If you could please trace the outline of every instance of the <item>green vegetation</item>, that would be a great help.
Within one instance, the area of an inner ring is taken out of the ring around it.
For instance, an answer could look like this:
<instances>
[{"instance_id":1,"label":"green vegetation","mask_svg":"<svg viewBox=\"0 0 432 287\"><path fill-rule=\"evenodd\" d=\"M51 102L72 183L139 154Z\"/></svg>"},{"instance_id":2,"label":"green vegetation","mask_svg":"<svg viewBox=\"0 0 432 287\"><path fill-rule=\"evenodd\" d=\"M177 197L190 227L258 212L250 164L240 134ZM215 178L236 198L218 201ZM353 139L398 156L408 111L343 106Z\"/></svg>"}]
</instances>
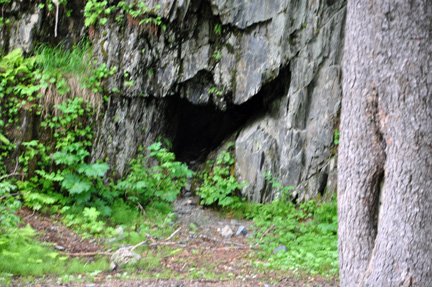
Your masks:
<instances>
[{"instance_id":1,"label":"green vegetation","mask_svg":"<svg viewBox=\"0 0 432 287\"><path fill-rule=\"evenodd\" d=\"M235 161L232 154L234 145L230 142L213 163L209 161L205 170L196 175L185 164L175 160L175 155L166 147L170 144L158 142L138 150L136 158L131 161L128 174L116 181L107 163L103 161L92 162L90 158L91 147L94 143L94 129L96 114L100 113L102 97L108 94L104 87L104 81L116 73L116 67L108 68L105 63L88 65L91 55L91 46L85 42L68 51L62 47L39 46L31 57L24 57L19 49L0 58L0 279L9 280L8 274L31 276L54 274L60 276L66 283L74 273L96 274L109 268L105 258L89 263L77 259L71 260L46 244L42 244L35 240L35 231L28 226L19 228L20 220L16 212L24 206L45 214L57 214L63 223L85 237L113 238L117 235L115 228L121 225L124 231L123 238L114 243L115 247L121 244L137 244L150 238L166 238L173 233L175 226L171 205L189 179L195 176L196 192L201 198L201 204L253 220L255 234L250 243L259 247L251 261L252 265L273 270L286 269L315 274L334 275L337 271L337 210L335 201L323 204L311 202L296 205L289 200L293 187L284 186L268 172L264 177L278 195L274 202L267 204L246 203L240 196L240 190L248 183L239 183L235 177ZM20 128L21 115L25 112L30 112L38 117L39 138L23 142L17 147L13 142L14 132ZM164 246L150 259L144 260L134 267L155 270L163 258L182 252L181 248L174 250ZM190 278L220 278L221 274L215 274L210 270L192 266L188 268ZM137 4L133 10L123 9L138 17L145 9ZM273 254L274 248L285 245L287 250ZM10 157L18 147L20 155L16 158ZM191 224L191 232L197 232L198 227ZM149 252L148 248L140 247L142 252ZM174 276L168 272L158 276ZM221 29L215 27L215 33L220 34ZM219 94L216 88L210 93ZM186 264L179 258L179 264ZM109 14L104 10L99 14Z\"/></svg>"},{"instance_id":2,"label":"green vegetation","mask_svg":"<svg viewBox=\"0 0 432 287\"><path fill-rule=\"evenodd\" d=\"M2 150L0 161L0 262L0 271L20 275L31 275L76 273L107 269L105 260L89 265L77 260L70 261L47 246L39 244L33 239L35 232L29 227L22 229L17 228L20 220L16 213L22 205L44 212L61 214L64 223L86 237L101 236L106 237L115 236L114 228L108 226L111 219L113 224L131 224L128 230L132 230L131 219L135 218L137 225L139 214L137 207L145 208L146 214L154 217L165 216L164 224L168 224L169 205L176 197L192 173L185 164L175 161L174 154L170 152L159 143L151 145L147 156L143 156L144 150L131 164L131 171L127 177L116 184L102 181L110 167L105 162L89 162L90 149L94 137L92 123L95 111L90 103L84 99L73 95L68 79L78 76L82 81L81 85L74 89L81 89L80 94L85 94L85 89L91 88L93 93L102 93L102 80L114 73L114 69L108 70L104 64L89 68L82 65L83 59L91 52L89 46L83 44L74 52L66 51L60 46L55 48L40 46L36 51L34 57L24 58L20 50L15 50L0 59L0 85L1 109L0 142ZM6 174L6 164L10 159L10 153L17 147L7 138L18 126L20 113L29 110L41 117L40 128L46 135L44 140L32 140L21 144L21 153L17 160L12 159L15 170L12 174ZM46 98L64 96L61 101L57 98L51 103L56 111L54 115L46 114L42 116L42 109L49 109ZM131 242L142 239L136 231L127 231L127 237ZM147 231L156 223L146 224L141 222L138 230ZM110 219L113 208L117 214ZM39 264L37 268L33 268L32 264ZM34 255L28 257L28 252ZM50 265L59 267L53 269Z\"/></svg>"},{"instance_id":3,"label":"green vegetation","mask_svg":"<svg viewBox=\"0 0 432 287\"><path fill-rule=\"evenodd\" d=\"M11 273L15 275L28 275L41 276L46 274L65 275L63 274L83 273L107 269L108 263L104 258L90 263L84 264L76 259L70 259L66 256L62 256L59 252L49 248L47 244L42 244L34 239L36 233L31 227L27 226L23 228L8 228L0 237L0 271Z\"/></svg>"},{"instance_id":4,"label":"green vegetation","mask_svg":"<svg viewBox=\"0 0 432 287\"><path fill-rule=\"evenodd\" d=\"M235 208L240 204L240 199L235 195L247 183L239 184L233 173L233 168L234 160L229 151L229 149L233 147L233 143L229 143L226 150L222 151L218 157L215 164L212 167L210 171L206 170L201 173L202 184L197 189L197 193L201 198L201 204L208 205L216 204L225 207L230 207ZM211 167L212 162L206 163Z\"/></svg>"},{"instance_id":5,"label":"green vegetation","mask_svg":"<svg viewBox=\"0 0 432 287\"><path fill-rule=\"evenodd\" d=\"M337 209L335 201L319 205L312 201L301 204L297 207L291 202L276 200L269 204L260 204L256 205L247 212L246 216L255 222L256 232L256 238L252 241L261 245L262 249L257 254L260 258L269 260L262 265L273 268L299 271L314 274L335 275L338 271L337 234ZM273 255L275 248L282 245L287 248L286 252L282 250Z\"/></svg>"},{"instance_id":6,"label":"green vegetation","mask_svg":"<svg viewBox=\"0 0 432 287\"><path fill-rule=\"evenodd\" d=\"M222 28L221 24L216 24L214 28L214 33L217 35L221 35L222 33Z\"/></svg>"},{"instance_id":7,"label":"green vegetation","mask_svg":"<svg viewBox=\"0 0 432 287\"><path fill-rule=\"evenodd\" d=\"M44 74L48 74L50 75L60 73L64 75L67 74L82 76L89 76L91 72L91 65L87 64L90 62L92 56L90 43L87 41L83 41L69 50L64 48L61 44L55 48L45 44L42 44L37 47L34 54L37 55L37 63L43 64L40 68L44 70Z\"/></svg>"},{"instance_id":8,"label":"green vegetation","mask_svg":"<svg viewBox=\"0 0 432 287\"><path fill-rule=\"evenodd\" d=\"M340 133L338 129L336 129L334 133L334 145L338 145L340 140Z\"/></svg>"},{"instance_id":9,"label":"green vegetation","mask_svg":"<svg viewBox=\"0 0 432 287\"><path fill-rule=\"evenodd\" d=\"M114 12L121 11L127 14L133 19L138 21L138 25L147 24L152 24L156 26L161 26L165 31L166 26L162 24L162 19L160 15L157 15L157 11L160 10L160 5L157 5L149 9L143 1L134 2L129 4L124 1L120 1L117 5L109 6L106 0L102 1L96 0L88 0L84 9L85 22L85 26L96 25L94 24L106 25L109 16L114 14ZM125 16L121 15L116 17L116 21L119 22L123 21L124 17Z\"/></svg>"},{"instance_id":10,"label":"green vegetation","mask_svg":"<svg viewBox=\"0 0 432 287\"><path fill-rule=\"evenodd\" d=\"M234 160L229 151L233 147L232 143L227 146L227 150L221 152L215 164L208 163L212 168L201 172L202 183L197 189L197 193L201 198L201 203L205 205L219 205L226 212L250 219L254 222L256 236L250 240L252 244L260 245L261 249L256 254L260 259L267 260L260 265L273 269L282 269L306 272L313 274L335 275L338 271L337 234L337 208L335 199L330 202L318 205L313 200L296 206L290 199L290 194L294 188L290 186L284 186L268 172L263 176L272 187L274 193L279 196L271 203L264 204L248 203L243 201L237 196L239 191L246 183L239 184L233 174ZM275 248L282 245L287 247L286 252L282 251L272 254Z\"/></svg>"},{"instance_id":11,"label":"green vegetation","mask_svg":"<svg viewBox=\"0 0 432 287\"><path fill-rule=\"evenodd\" d=\"M192 178L193 172L187 168L186 164L175 161L175 157L173 153L168 151L166 148L162 148L162 144L159 142L151 145L148 149L151 153L145 158L141 153L136 160L131 161L131 171L125 180L119 182L116 187L130 202L145 205L152 203L158 202L158 204L167 203L172 203L180 192L181 188L185 186L187 182L187 178ZM149 168L145 168L145 163L151 158L156 159L156 164Z\"/></svg>"}]
</instances>

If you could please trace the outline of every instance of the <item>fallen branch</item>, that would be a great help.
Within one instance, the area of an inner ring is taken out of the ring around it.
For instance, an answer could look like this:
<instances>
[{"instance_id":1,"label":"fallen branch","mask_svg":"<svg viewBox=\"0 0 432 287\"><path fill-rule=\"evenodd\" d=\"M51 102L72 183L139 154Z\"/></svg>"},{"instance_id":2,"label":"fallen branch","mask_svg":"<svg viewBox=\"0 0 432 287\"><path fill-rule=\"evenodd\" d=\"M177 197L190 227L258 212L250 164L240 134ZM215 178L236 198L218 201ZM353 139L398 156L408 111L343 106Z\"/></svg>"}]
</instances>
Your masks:
<instances>
[{"instance_id":1,"label":"fallen branch","mask_svg":"<svg viewBox=\"0 0 432 287\"><path fill-rule=\"evenodd\" d=\"M272 224L263 234L260 239L260 243L261 243L264 237L268 232L274 228L274 224Z\"/></svg>"},{"instance_id":2,"label":"fallen branch","mask_svg":"<svg viewBox=\"0 0 432 287\"><path fill-rule=\"evenodd\" d=\"M2 200L8 197L19 196L17 195L22 195L22 193L13 193L11 194L7 194L5 195L0 197L0 200Z\"/></svg>"},{"instance_id":3,"label":"fallen branch","mask_svg":"<svg viewBox=\"0 0 432 287\"><path fill-rule=\"evenodd\" d=\"M23 176L24 174L25 173L21 173L13 172L13 173L6 175L5 175L1 177L0 176L0 181L6 178L14 176L19 175Z\"/></svg>"},{"instance_id":4,"label":"fallen branch","mask_svg":"<svg viewBox=\"0 0 432 287\"><path fill-rule=\"evenodd\" d=\"M77 253L65 252L60 252L60 254L73 257L84 257L91 256L102 255L109 256L113 254L112 252L101 252L95 251L97 252L81 252Z\"/></svg>"},{"instance_id":5,"label":"fallen branch","mask_svg":"<svg viewBox=\"0 0 432 287\"><path fill-rule=\"evenodd\" d=\"M144 241L143 241L131 247L130 246L131 251L132 251L137 248L147 243L147 240L146 240Z\"/></svg>"},{"instance_id":6,"label":"fallen branch","mask_svg":"<svg viewBox=\"0 0 432 287\"><path fill-rule=\"evenodd\" d=\"M153 246L166 245L164 246L172 245L176 245L180 247L187 247L186 245L180 244L176 242L155 242L157 243L152 243L147 245L151 247Z\"/></svg>"},{"instance_id":7,"label":"fallen branch","mask_svg":"<svg viewBox=\"0 0 432 287\"><path fill-rule=\"evenodd\" d=\"M230 246L226 247L223 247L215 248L215 250L223 250L238 249L258 249L254 246Z\"/></svg>"},{"instance_id":8,"label":"fallen branch","mask_svg":"<svg viewBox=\"0 0 432 287\"><path fill-rule=\"evenodd\" d=\"M181 229L181 227L179 228L170 235L165 241L169 241L170 239L174 237L174 235L178 233Z\"/></svg>"}]
</instances>

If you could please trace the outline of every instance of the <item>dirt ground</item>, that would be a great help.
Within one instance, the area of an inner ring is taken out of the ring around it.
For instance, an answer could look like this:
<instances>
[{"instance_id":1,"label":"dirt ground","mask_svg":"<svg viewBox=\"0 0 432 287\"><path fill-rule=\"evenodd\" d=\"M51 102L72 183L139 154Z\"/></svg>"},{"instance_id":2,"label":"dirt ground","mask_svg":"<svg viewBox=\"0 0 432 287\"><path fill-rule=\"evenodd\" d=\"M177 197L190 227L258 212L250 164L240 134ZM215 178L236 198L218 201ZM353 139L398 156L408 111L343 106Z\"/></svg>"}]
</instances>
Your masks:
<instances>
[{"instance_id":1,"label":"dirt ground","mask_svg":"<svg viewBox=\"0 0 432 287\"><path fill-rule=\"evenodd\" d=\"M140 254L143 258L151 256L161 248L169 247L178 251L171 255L163 257L159 266L150 272L156 277L168 270L173 278L181 279L117 279L116 274L124 272L120 270L116 270L99 274L88 282L73 283L59 284L57 278L40 278L30 285L26 285L18 280L14 281L13 286L80 286L84 287L105 286L109 287L120 286L261 286L334 287L339 286L337 278L327 278L320 276L300 275L284 271L273 272L256 270L251 263L251 253L255 247L249 245L245 236L233 236L227 239L220 234L220 229L228 224L235 233L240 226L245 226L250 233L251 222L226 218L208 209L203 208L197 204L197 198L187 196L177 200L175 204L175 211L178 218L176 224L178 230L175 237L163 239L149 239L153 247L144 253ZM64 253L84 256L91 259L91 254L110 254L111 250L107 250L106 245L93 239L89 240L82 238L60 223L58 218L42 215L23 208L19 213L24 222L29 224L36 230L40 232L39 240L52 243L55 248ZM216 280L204 280L204 273L215 274L215 278L223 278ZM130 278L139 278L140 270L136 270Z\"/></svg>"}]
</instances>

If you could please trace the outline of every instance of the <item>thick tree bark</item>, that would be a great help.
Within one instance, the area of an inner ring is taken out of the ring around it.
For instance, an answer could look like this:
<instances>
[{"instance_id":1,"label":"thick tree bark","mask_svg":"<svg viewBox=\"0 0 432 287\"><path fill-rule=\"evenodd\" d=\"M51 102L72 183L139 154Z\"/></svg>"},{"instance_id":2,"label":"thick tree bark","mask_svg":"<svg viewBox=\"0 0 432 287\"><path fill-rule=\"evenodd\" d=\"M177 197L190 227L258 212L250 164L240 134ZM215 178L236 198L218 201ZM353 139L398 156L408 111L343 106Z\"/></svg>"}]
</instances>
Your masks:
<instances>
[{"instance_id":1,"label":"thick tree bark","mask_svg":"<svg viewBox=\"0 0 432 287\"><path fill-rule=\"evenodd\" d=\"M343 95L341 121L341 138L339 150L338 183L340 276L341 286L432 286L432 71L432 0L354 0L348 1L343 76Z\"/></svg>"}]
</instances>

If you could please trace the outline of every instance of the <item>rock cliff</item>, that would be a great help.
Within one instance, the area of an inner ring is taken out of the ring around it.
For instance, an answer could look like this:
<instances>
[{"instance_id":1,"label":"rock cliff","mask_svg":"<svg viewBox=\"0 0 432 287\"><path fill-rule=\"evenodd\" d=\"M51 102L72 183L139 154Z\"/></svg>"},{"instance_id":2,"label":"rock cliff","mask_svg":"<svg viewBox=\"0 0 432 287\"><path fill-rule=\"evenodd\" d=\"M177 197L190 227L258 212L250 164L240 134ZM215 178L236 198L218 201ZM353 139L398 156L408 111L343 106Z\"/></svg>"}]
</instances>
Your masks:
<instances>
[{"instance_id":1,"label":"rock cliff","mask_svg":"<svg viewBox=\"0 0 432 287\"><path fill-rule=\"evenodd\" d=\"M5 12L12 20L1 28L0 44L5 51L20 47L28 53L33 49L35 41L65 42L71 44L88 35L93 44L93 56L98 62L117 67L117 73L106 82L106 91L112 91L103 116L100 120L92 153L93 160L109 158L109 162L121 175L141 144L147 146L162 136L170 139L179 158L192 164L203 162L211 150L217 150L228 138L235 141L236 174L239 180L249 182L242 192L250 201L266 202L278 196L264 176L267 171L282 184L295 186L294 196L303 200L335 190L336 148L333 142L334 133L338 126L341 96L341 64L345 10L345 0L310 0L304 1L268 0L145 0L147 7L161 6L157 11L164 25L142 24L130 17L118 17L123 11L107 16L108 20L105 25L95 24L85 29L83 20L84 0L74 0L59 9L58 37L53 36L55 22L53 12L43 12L31 1L22 0L8 6ZM68 9L73 11L70 17L65 17Z\"/></svg>"}]
</instances>

